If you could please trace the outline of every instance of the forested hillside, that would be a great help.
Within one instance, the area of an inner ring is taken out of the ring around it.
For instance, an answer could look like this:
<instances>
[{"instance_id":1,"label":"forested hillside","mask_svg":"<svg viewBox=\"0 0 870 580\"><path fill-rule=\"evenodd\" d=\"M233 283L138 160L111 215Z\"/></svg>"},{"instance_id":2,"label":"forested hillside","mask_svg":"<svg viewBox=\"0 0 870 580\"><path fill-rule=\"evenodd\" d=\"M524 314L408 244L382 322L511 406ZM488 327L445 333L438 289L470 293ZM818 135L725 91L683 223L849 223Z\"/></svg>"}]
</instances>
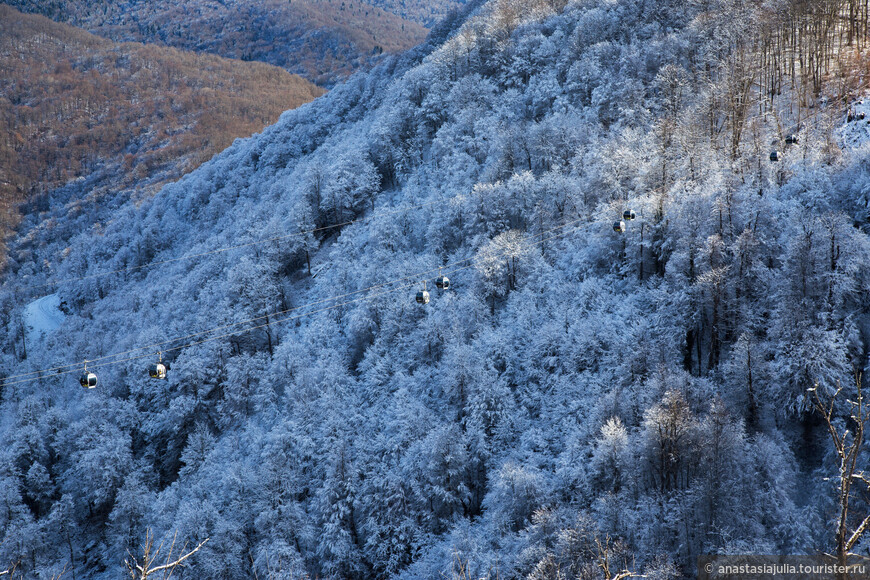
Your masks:
<instances>
[{"instance_id":1,"label":"forested hillside","mask_svg":"<svg viewBox=\"0 0 870 580\"><path fill-rule=\"evenodd\" d=\"M0 89L0 212L0 241L18 220L17 204L26 200L25 214L47 211L51 191L68 182L101 175L113 193L125 189L154 193L160 186L190 171L238 138L245 137L276 121L280 113L320 96L324 91L299 77L263 63L247 63L140 44L117 44L40 16L24 15L0 4L0 68L4 73ZM100 188L87 194L98 198Z\"/></svg>"},{"instance_id":2,"label":"forested hillside","mask_svg":"<svg viewBox=\"0 0 870 580\"><path fill-rule=\"evenodd\" d=\"M465 0L366 0L371 4L404 18L421 24L427 28L433 27L452 11L460 9L465 4Z\"/></svg>"},{"instance_id":3,"label":"forested hillside","mask_svg":"<svg viewBox=\"0 0 870 580\"><path fill-rule=\"evenodd\" d=\"M424 44L342 84L138 204L122 203L99 218L62 208L21 233L2 287L0 438L0 562L21 577L119 578L151 530L158 541L204 545L172 577L193 578L608 578L626 571L656 579L694 577L697 555L714 553L833 554L870 511L864 483L856 477L850 494L837 496L846 480L830 434L860 428L852 419L870 346L870 141L866 2L844 1L494 0L472 4L435 29ZM66 313L57 329L28 341L24 306L53 291ZM169 365L167 380L148 379L147 367L161 360ZM99 385L83 390L77 381L86 360ZM870 538L858 532L849 550L866 554ZM853 457L856 471L867 470L868 453L860 446ZM831 406L830 427L814 407L815 397ZM450 277L449 289L435 287L438 275ZM61 243L58 228L79 234Z\"/></svg>"},{"instance_id":4,"label":"forested hillside","mask_svg":"<svg viewBox=\"0 0 870 580\"><path fill-rule=\"evenodd\" d=\"M221 55L229 58L262 61L301 75L319 84L330 85L345 78L352 72L375 61L383 53L399 52L417 44L425 38L426 30L419 24L363 0L268 0L257 2L246 2L239 0L165 0L150 2L127 0L116 2L80 0L46 1L38 0L5 0L22 11L41 14L60 22L66 22L115 41L138 41ZM448 6L449 0L438 0L431 3L433 7Z\"/></svg>"}]
</instances>

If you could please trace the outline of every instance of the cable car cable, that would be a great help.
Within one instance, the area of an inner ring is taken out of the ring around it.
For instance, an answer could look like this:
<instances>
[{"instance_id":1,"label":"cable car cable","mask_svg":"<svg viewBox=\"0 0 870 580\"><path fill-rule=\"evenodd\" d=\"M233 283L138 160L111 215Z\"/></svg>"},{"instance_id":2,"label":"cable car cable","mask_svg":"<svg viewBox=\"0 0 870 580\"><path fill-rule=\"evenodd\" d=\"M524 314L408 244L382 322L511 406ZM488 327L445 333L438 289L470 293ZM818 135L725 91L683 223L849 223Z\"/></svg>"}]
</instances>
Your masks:
<instances>
[{"instance_id":1,"label":"cable car cable","mask_svg":"<svg viewBox=\"0 0 870 580\"><path fill-rule=\"evenodd\" d=\"M97 362L118 357L142 350L149 350L176 342L181 341L272 317L280 316L290 312L336 300L411 279L419 280L421 276L434 272L436 268L427 270L340 295L334 296L281 311L269 313L252 318L196 332L185 336L177 337L108 355L90 359L89 362ZM62 370L73 367L78 367L79 363L75 362L35 371L9 376L5 379L12 379L40 373ZM583 219L578 218L535 235L542 235L568 227ZM471 257L437 268L452 268L476 258Z\"/></svg>"},{"instance_id":2,"label":"cable car cable","mask_svg":"<svg viewBox=\"0 0 870 580\"><path fill-rule=\"evenodd\" d=\"M364 296L338 304L263 324L238 330L220 335L162 350L162 352L170 352L259 329L327 311L361 301L376 298L403 289L417 287L418 281L414 283L389 289L377 294ZM88 363L117 357L122 355L205 334L219 330L304 308L384 286L415 277L411 275L347 294L329 298L270 315L266 315L222 327L218 327L183 337L104 356L96 359L88 359ZM78 372L80 363L76 362L47 369L43 369L6 377L0 386L9 386ZM150 351L143 354L128 358L108 361L101 364L91 365L91 369L105 367L153 356L154 352ZM565 236L572 232L563 232L556 235L534 241L526 245L527 249L542 244L547 241ZM486 258L479 258L468 265L450 270L450 274L470 268ZM583 218L572 221L542 233L546 233L565 228ZM23 377L33 374L48 375L25 378L13 381L7 379ZM460 264L473 259L469 258L455 263ZM432 272L438 268L434 268L427 271ZM500 254L506 254L508 249Z\"/></svg>"},{"instance_id":3,"label":"cable car cable","mask_svg":"<svg viewBox=\"0 0 870 580\"><path fill-rule=\"evenodd\" d=\"M166 352L186 348L197 345L259 329L284 322L327 311L350 304L382 296L403 289L415 287L417 283L389 289L376 295L365 296L317 310L278 320L272 321L266 324L246 328L221 335L207 338L200 341L177 346L163 351ZM92 366L91 368L101 368L142 359L154 354L150 352L125 359L115 360ZM9 382L3 382L0 386L7 386L40 380L47 377L38 376ZM571 232L565 232L528 244L527 247L532 247L547 241L567 235ZM50 375L54 377L73 373L78 371L77 367L63 371L59 371ZM452 270L451 274L473 267L477 263L474 263Z\"/></svg>"}]
</instances>

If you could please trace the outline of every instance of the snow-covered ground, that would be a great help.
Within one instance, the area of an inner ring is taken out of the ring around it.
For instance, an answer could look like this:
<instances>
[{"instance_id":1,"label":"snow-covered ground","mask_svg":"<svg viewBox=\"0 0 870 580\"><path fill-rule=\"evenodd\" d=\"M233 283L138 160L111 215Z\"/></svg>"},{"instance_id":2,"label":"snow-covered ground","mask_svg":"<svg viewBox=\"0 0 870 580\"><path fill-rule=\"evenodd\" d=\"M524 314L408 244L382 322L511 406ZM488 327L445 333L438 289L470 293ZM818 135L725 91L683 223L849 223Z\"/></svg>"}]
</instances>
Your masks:
<instances>
[{"instance_id":1,"label":"snow-covered ground","mask_svg":"<svg viewBox=\"0 0 870 580\"><path fill-rule=\"evenodd\" d=\"M866 98L862 98L851 105L850 110L849 121L845 122L839 131L840 142L844 148L855 148L870 142L870 99Z\"/></svg>"},{"instance_id":2,"label":"snow-covered ground","mask_svg":"<svg viewBox=\"0 0 870 580\"><path fill-rule=\"evenodd\" d=\"M60 298L56 293L38 299L28 304L24 309L24 321L27 333L26 339L28 345L32 345L43 340L45 336L56 330L62 323L65 317L64 313L60 309Z\"/></svg>"}]
</instances>

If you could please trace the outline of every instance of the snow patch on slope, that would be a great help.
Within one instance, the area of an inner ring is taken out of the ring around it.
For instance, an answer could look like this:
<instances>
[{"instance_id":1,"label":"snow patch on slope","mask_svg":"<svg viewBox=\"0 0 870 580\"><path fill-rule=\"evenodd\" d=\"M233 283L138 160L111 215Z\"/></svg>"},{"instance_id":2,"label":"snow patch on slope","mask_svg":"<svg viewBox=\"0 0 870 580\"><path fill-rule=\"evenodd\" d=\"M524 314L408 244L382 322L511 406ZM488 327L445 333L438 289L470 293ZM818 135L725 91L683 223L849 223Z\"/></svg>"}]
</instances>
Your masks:
<instances>
[{"instance_id":1,"label":"snow patch on slope","mask_svg":"<svg viewBox=\"0 0 870 580\"><path fill-rule=\"evenodd\" d=\"M870 142L870 100L866 99L862 99L853 103L850 108L848 118L839 131L840 142L844 148L857 148Z\"/></svg>"},{"instance_id":2,"label":"snow patch on slope","mask_svg":"<svg viewBox=\"0 0 870 580\"><path fill-rule=\"evenodd\" d=\"M61 325L65 318L65 314L60 309L60 297L55 293L38 299L28 304L24 309L23 316L27 334L26 338L28 346L42 341L47 335L52 333Z\"/></svg>"}]
</instances>

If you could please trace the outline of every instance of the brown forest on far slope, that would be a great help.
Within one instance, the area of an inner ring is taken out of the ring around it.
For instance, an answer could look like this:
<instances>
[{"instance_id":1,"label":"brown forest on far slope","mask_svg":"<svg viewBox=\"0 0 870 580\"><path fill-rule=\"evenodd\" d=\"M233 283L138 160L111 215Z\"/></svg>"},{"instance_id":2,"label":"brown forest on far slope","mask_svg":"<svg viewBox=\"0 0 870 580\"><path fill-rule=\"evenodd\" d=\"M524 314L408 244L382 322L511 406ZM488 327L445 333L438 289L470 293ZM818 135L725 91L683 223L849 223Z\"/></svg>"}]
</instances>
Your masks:
<instances>
[{"instance_id":1,"label":"brown forest on far slope","mask_svg":"<svg viewBox=\"0 0 870 580\"><path fill-rule=\"evenodd\" d=\"M24 15L0 4L0 67L5 81L0 85L0 226L5 234L15 219L15 205L69 181L92 173L99 167L118 165L118 190L136 183L149 183L153 189L190 171L238 138L250 135L275 122L282 111L302 105L323 93L323 89L274 66L133 43L118 44L40 16Z\"/></svg>"},{"instance_id":2,"label":"brown forest on far slope","mask_svg":"<svg viewBox=\"0 0 870 580\"><path fill-rule=\"evenodd\" d=\"M371 0L263 0L254 3L241 0L156 0L149 2L119 0L114 2L81 0L3 0L8 4L25 12L41 14L58 21L78 26L100 36L117 41L135 41L174 47L246 60L255 60L275 65L324 85L330 85L342 80L352 72L378 59L381 53L401 52L421 42L427 36L424 26L372 5ZM447 3L439 0L433 4Z\"/></svg>"}]
</instances>

